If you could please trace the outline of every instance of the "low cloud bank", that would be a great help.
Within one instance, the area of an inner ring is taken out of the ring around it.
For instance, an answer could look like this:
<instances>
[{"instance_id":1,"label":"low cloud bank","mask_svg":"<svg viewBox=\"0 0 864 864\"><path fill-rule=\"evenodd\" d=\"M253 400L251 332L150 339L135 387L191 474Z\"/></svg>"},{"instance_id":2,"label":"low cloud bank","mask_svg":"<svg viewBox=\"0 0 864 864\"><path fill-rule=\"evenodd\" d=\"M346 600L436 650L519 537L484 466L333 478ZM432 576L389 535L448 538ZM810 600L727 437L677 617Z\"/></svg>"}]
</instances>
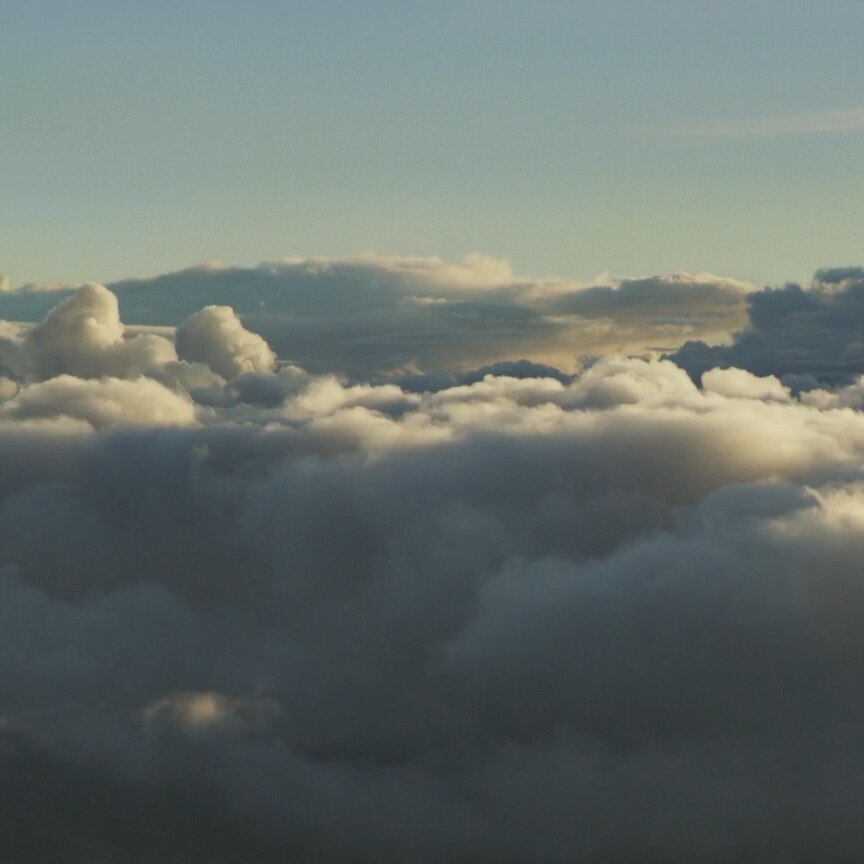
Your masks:
<instances>
[{"instance_id":1,"label":"low cloud bank","mask_svg":"<svg viewBox=\"0 0 864 864\"><path fill-rule=\"evenodd\" d=\"M0 425L0 823L5 861L364 862L728 862L744 860L851 861L863 856L864 756L860 747L864 536L864 420L861 381L800 391L783 378L736 368L706 370L700 387L672 361L608 356L575 373L513 359L484 369L406 373L372 384L311 372L282 360L228 308L211 306L180 323L177 340L128 333L106 288L88 285L35 328L4 330Z\"/></svg>"},{"instance_id":2,"label":"low cloud bank","mask_svg":"<svg viewBox=\"0 0 864 864\"><path fill-rule=\"evenodd\" d=\"M745 323L745 295L756 286L705 274L678 274L641 279L598 278L592 285L557 279L526 279L515 276L507 261L474 254L455 264L437 259L369 255L340 259L288 259L245 268L211 264L151 278L122 281L109 286L118 299L123 318L138 325L178 325L207 305L231 306L247 328L263 336L280 357L315 372L346 375L358 383L379 375L464 373L489 364L522 358L574 372L587 356L674 350L687 340L719 341ZM0 317L16 321L39 322L59 298L72 292L57 286L28 286L0 296Z\"/></svg>"}]
</instances>

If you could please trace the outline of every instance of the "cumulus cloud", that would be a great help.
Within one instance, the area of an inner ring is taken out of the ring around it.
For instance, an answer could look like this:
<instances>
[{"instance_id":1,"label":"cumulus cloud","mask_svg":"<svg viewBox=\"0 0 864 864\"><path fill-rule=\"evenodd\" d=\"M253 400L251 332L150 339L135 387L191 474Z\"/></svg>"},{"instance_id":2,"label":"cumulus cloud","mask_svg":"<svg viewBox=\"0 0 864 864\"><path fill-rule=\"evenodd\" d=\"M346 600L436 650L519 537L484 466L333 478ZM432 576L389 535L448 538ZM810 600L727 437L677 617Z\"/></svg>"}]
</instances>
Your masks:
<instances>
[{"instance_id":1,"label":"cumulus cloud","mask_svg":"<svg viewBox=\"0 0 864 864\"><path fill-rule=\"evenodd\" d=\"M22 343L22 362L26 374L42 380L64 372L86 378L110 375L124 377L140 374L143 370L177 358L171 341L157 335L143 334L125 339L125 329L120 319L117 297L104 287L95 283L88 283L53 309L42 322L27 332Z\"/></svg>"},{"instance_id":2,"label":"cumulus cloud","mask_svg":"<svg viewBox=\"0 0 864 864\"><path fill-rule=\"evenodd\" d=\"M769 376L759 377L743 369L733 368L715 368L703 374L701 383L704 390L725 396L734 397L786 401L790 399L790 390L775 376Z\"/></svg>"},{"instance_id":3,"label":"cumulus cloud","mask_svg":"<svg viewBox=\"0 0 864 864\"><path fill-rule=\"evenodd\" d=\"M245 373L272 371L276 358L268 343L260 336L247 330L243 325L232 308L225 306L208 306L190 317L177 328L176 343L179 356L185 360L204 363L225 379L231 379Z\"/></svg>"},{"instance_id":4,"label":"cumulus cloud","mask_svg":"<svg viewBox=\"0 0 864 864\"><path fill-rule=\"evenodd\" d=\"M864 528L864 418L861 380L800 390L778 374L731 367L706 369L700 380L666 358L605 356L575 372L516 357L472 369L413 370L371 381L310 371L282 360L228 308L206 307L177 329L177 355L166 335L131 333L120 321L107 289L86 288L35 328L2 331L23 371L4 379L0 415L0 818L5 861L280 862L293 860L566 864L611 861L857 860L864 852L859 822L864 790L860 738ZM566 318L670 306L684 283L545 291L542 301ZM744 290L707 281L699 302L714 311ZM818 304L854 292L848 274L816 292ZM162 342L125 348L146 334ZM515 298L537 288L509 284Z\"/></svg>"}]
</instances>

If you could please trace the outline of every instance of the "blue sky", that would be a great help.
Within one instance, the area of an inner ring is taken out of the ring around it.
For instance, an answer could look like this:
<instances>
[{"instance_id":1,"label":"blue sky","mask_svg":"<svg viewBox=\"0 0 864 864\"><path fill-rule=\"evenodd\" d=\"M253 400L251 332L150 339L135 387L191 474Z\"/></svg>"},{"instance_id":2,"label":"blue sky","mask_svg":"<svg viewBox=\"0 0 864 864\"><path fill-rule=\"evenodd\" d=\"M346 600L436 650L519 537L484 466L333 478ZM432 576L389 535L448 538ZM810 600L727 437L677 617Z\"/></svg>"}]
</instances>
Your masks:
<instances>
[{"instance_id":1,"label":"blue sky","mask_svg":"<svg viewBox=\"0 0 864 864\"><path fill-rule=\"evenodd\" d=\"M458 258L473 250L509 258L519 274L588 277L604 269L623 276L698 269L766 282L807 279L816 267L860 263L860 203L864 189L864 65L859 61L864 5L859 2L595 2L405 2L153 0L143 4L103 0L5 0L0 11L0 268L17 284L35 280L102 281L178 268L214 257L241 264L296 255L342 256L364 251Z\"/></svg>"}]
</instances>

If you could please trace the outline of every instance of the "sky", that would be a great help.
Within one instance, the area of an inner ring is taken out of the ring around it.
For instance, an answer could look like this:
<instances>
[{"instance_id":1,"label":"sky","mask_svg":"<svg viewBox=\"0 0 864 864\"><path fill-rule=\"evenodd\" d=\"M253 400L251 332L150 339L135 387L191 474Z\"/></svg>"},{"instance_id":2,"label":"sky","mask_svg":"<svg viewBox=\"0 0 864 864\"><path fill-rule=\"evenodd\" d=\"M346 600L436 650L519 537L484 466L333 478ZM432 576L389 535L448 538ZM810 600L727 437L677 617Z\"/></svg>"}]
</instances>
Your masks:
<instances>
[{"instance_id":1,"label":"sky","mask_svg":"<svg viewBox=\"0 0 864 864\"><path fill-rule=\"evenodd\" d=\"M473 252L507 258L520 275L588 278L604 271L622 278L690 270L773 284L807 280L818 267L856 264L860 259L858 202L864 189L864 68L856 61L864 9L855 0L726 2L639 0L404 2L161 0L139 4L92 0L7 0L0 11L0 268L15 286L34 281L107 281L174 270L216 258L244 265L286 256L432 255L454 260Z\"/></svg>"}]
</instances>

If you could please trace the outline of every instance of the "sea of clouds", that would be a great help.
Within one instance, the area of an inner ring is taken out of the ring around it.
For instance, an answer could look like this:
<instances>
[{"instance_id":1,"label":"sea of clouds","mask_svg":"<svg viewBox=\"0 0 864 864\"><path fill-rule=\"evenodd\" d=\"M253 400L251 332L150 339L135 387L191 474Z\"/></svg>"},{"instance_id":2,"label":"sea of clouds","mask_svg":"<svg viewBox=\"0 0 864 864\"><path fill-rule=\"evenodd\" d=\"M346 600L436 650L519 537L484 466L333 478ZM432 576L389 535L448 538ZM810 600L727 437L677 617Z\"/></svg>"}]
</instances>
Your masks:
<instances>
[{"instance_id":1,"label":"sea of clouds","mask_svg":"<svg viewBox=\"0 0 864 864\"><path fill-rule=\"evenodd\" d=\"M294 260L247 269L215 265L103 287L26 286L0 295L0 469L0 835L4 863L137 864L156 862L513 862L852 862L864 857L864 626L864 270L820 271L811 286L766 289L701 274L573 284L515 278L504 262L474 256L462 263L366 256L347 260Z\"/></svg>"}]
</instances>

